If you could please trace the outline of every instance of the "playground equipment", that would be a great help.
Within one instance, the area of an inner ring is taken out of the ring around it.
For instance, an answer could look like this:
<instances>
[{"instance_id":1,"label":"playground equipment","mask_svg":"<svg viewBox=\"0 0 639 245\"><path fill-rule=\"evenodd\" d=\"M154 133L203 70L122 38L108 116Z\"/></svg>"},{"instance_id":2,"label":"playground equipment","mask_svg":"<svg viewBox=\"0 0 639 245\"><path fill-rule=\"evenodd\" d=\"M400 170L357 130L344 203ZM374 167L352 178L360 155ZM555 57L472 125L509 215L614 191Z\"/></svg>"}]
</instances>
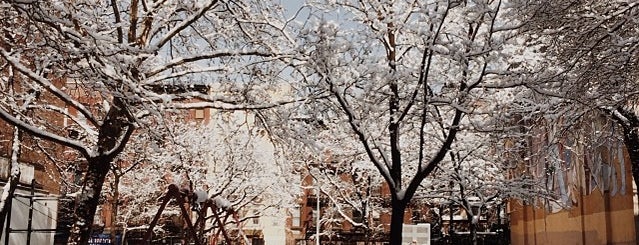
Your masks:
<instances>
[{"instance_id":1,"label":"playground equipment","mask_svg":"<svg viewBox=\"0 0 639 245\"><path fill-rule=\"evenodd\" d=\"M225 227L226 222L230 216L234 218L236 225L240 228L239 218L237 212L233 208L229 201L221 197L208 198L206 192L202 191L193 191L190 189L180 189L176 184L170 184L167 191L161 198L162 203L148 228L143 239L145 244L150 244L152 237L154 228L157 224L165 208L171 199L175 200L181 211L181 215L187 226L187 231L185 235L185 242L193 241L195 245L200 245L204 243L203 238L205 232L204 228L207 218L207 212L210 208L212 214L213 222L217 227L217 231L214 237L217 238L221 233L227 244L232 244L231 239ZM190 212L188 211L187 204L197 213L197 219L195 223L192 222Z\"/></svg>"}]
</instances>

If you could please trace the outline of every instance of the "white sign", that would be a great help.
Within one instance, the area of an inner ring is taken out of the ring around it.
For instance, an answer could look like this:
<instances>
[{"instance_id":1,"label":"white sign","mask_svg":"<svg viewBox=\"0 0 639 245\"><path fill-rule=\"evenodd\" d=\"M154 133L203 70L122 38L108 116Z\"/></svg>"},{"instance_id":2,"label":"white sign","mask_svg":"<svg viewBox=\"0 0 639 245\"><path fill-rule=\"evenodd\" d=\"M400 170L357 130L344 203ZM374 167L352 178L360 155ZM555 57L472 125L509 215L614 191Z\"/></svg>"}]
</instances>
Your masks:
<instances>
[{"instance_id":1,"label":"white sign","mask_svg":"<svg viewBox=\"0 0 639 245\"><path fill-rule=\"evenodd\" d=\"M403 225L402 244L409 245L430 245L430 224L426 223L418 224L414 225L406 224Z\"/></svg>"}]
</instances>

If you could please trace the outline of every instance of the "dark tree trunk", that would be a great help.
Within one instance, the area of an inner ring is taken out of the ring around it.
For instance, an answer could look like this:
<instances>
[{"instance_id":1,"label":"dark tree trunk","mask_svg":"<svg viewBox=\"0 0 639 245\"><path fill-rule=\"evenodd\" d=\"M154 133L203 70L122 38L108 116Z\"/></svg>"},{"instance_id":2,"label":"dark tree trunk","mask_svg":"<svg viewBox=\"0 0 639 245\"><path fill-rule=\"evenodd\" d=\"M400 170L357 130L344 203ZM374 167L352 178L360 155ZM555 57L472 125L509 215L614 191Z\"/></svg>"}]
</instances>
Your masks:
<instances>
[{"instance_id":1,"label":"dark tree trunk","mask_svg":"<svg viewBox=\"0 0 639 245\"><path fill-rule=\"evenodd\" d=\"M639 118L633 111L629 111L622 108L618 108L617 111L623 116L621 117L611 111L608 111L617 122L622 126L623 132L624 144L628 152L634 184L636 189L639 190ZM639 223L638 219L635 215L635 224ZM633 194L639 199L639 191L637 194ZM635 230L639 233L639 227L636 227Z\"/></svg>"},{"instance_id":2,"label":"dark tree trunk","mask_svg":"<svg viewBox=\"0 0 639 245\"><path fill-rule=\"evenodd\" d=\"M473 215L469 215L468 222L469 220L469 231L471 240L471 244L476 245L477 245L477 227L476 223L474 223L473 219Z\"/></svg>"},{"instance_id":3,"label":"dark tree trunk","mask_svg":"<svg viewBox=\"0 0 639 245\"><path fill-rule=\"evenodd\" d=\"M624 131L624 143L627 149L629 156L631 165L631 169L634 180L634 183L639 191L639 133L637 127L623 127ZM639 198L639 192L636 197Z\"/></svg>"},{"instance_id":4,"label":"dark tree trunk","mask_svg":"<svg viewBox=\"0 0 639 245\"><path fill-rule=\"evenodd\" d=\"M390 244L398 244L398 245L402 244L402 236L404 220L404 215L406 207L406 203L393 197L391 201L392 212L391 213L390 236L389 240Z\"/></svg>"},{"instance_id":5,"label":"dark tree trunk","mask_svg":"<svg viewBox=\"0 0 639 245\"><path fill-rule=\"evenodd\" d=\"M94 221L94 217L99 203L100 196L106 175L107 175L112 158L100 157L88 160L88 169L84 181L81 193L78 197L74 216L75 222L72 230L70 239L72 244L78 244L82 245L87 244L92 232L92 225Z\"/></svg>"},{"instance_id":6,"label":"dark tree trunk","mask_svg":"<svg viewBox=\"0 0 639 245\"><path fill-rule=\"evenodd\" d=\"M87 244L91 235L94 218L96 212L105 178L115 157L122 151L132 132L133 128L126 110L126 106L121 99L115 98L113 101L113 106L109 111L99 131L96 157L87 157L88 168L83 182L83 186L80 194L76 199L75 220L69 240L69 244L74 244L83 245Z\"/></svg>"},{"instance_id":7,"label":"dark tree trunk","mask_svg":"<svg viewBox=\"0 0 639 245\"><path fill-rule=\"evenodd\" d=\"M630 160L631 170L634 180L635 187L639 188L639 118L634 112L626 110L620 108L616 110L626 119L622 119L622 118L613 114L613 118L615 118L619 123L622 126L624 139L624 144L628 152ZM639 191L636 197L639 198Z\"/></svg>"}]
</instances>

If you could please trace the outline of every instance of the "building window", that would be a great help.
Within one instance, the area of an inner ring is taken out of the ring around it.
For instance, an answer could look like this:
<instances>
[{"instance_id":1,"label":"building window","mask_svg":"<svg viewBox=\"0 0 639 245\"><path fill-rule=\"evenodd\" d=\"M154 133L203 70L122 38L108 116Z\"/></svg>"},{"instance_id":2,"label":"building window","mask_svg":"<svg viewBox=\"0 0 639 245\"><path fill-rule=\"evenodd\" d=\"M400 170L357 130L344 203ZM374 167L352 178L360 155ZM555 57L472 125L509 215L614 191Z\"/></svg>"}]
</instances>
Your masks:
<instances>
[{"instance_id":1,"label":"building window","mask_svg":"<svg viewBox=\"0 0 639 245\"><path fill-rule=\"evenodd\" d=\"M251 245L264 245L265 243L265 241L261 238L252 238L251 243Z\"/></svg>"},{"instance_id":2,"label":"building window","mask_svg":"<svg viewBox=\"0 0 639 245\"><path fill-rule=\"evenodd\" d=\"M423 223L424 221L422 217L421 210L417 208L413 208L415 209L412 209L412 218L413 224Z\"/></svg>"},{"instance_id":3,"label":"building window","mask_svg":"<svg viewBox=\"0 0 639 245\"><path fill-rule=\"evenodd\" d=\"M204 119L204 109L196 109L195 112L195 119Z\"/></svg>"},{"instance_id":4,"label":"building window","mask_svg":"<svg viewBox=\"0 0 639 245\"><path fill-rule=\"evenodd\" d=\"M291 219L292 223L292 227L300 227L301 225L301 216L300 218L301 211L299 206L295 206L291 211L292 217Z\"/></svg>"}]
</instances>

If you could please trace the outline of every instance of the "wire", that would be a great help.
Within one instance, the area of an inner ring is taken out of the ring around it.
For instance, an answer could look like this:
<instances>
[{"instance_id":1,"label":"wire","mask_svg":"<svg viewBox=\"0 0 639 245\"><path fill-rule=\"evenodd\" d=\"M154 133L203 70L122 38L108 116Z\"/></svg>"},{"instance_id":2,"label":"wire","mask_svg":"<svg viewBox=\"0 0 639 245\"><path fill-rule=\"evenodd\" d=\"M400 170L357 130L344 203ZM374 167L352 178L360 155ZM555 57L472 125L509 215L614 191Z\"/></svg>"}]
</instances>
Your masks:
<instances>
[{"instance_id":1,"label":"wire","mask_svg":"<svg viewBox=\"0 0 639 245\"><path fill-rule=\"evenodd\" d=\"M19 199L14 197L13 199L16 200L26 206L33 210L34 210L43 215L56 222L57 224L57 219L56 219L34 207L30 207L30 205ZM35 200L34 203L38 201L36 200Z\"/></svg>"}]
</instances>

